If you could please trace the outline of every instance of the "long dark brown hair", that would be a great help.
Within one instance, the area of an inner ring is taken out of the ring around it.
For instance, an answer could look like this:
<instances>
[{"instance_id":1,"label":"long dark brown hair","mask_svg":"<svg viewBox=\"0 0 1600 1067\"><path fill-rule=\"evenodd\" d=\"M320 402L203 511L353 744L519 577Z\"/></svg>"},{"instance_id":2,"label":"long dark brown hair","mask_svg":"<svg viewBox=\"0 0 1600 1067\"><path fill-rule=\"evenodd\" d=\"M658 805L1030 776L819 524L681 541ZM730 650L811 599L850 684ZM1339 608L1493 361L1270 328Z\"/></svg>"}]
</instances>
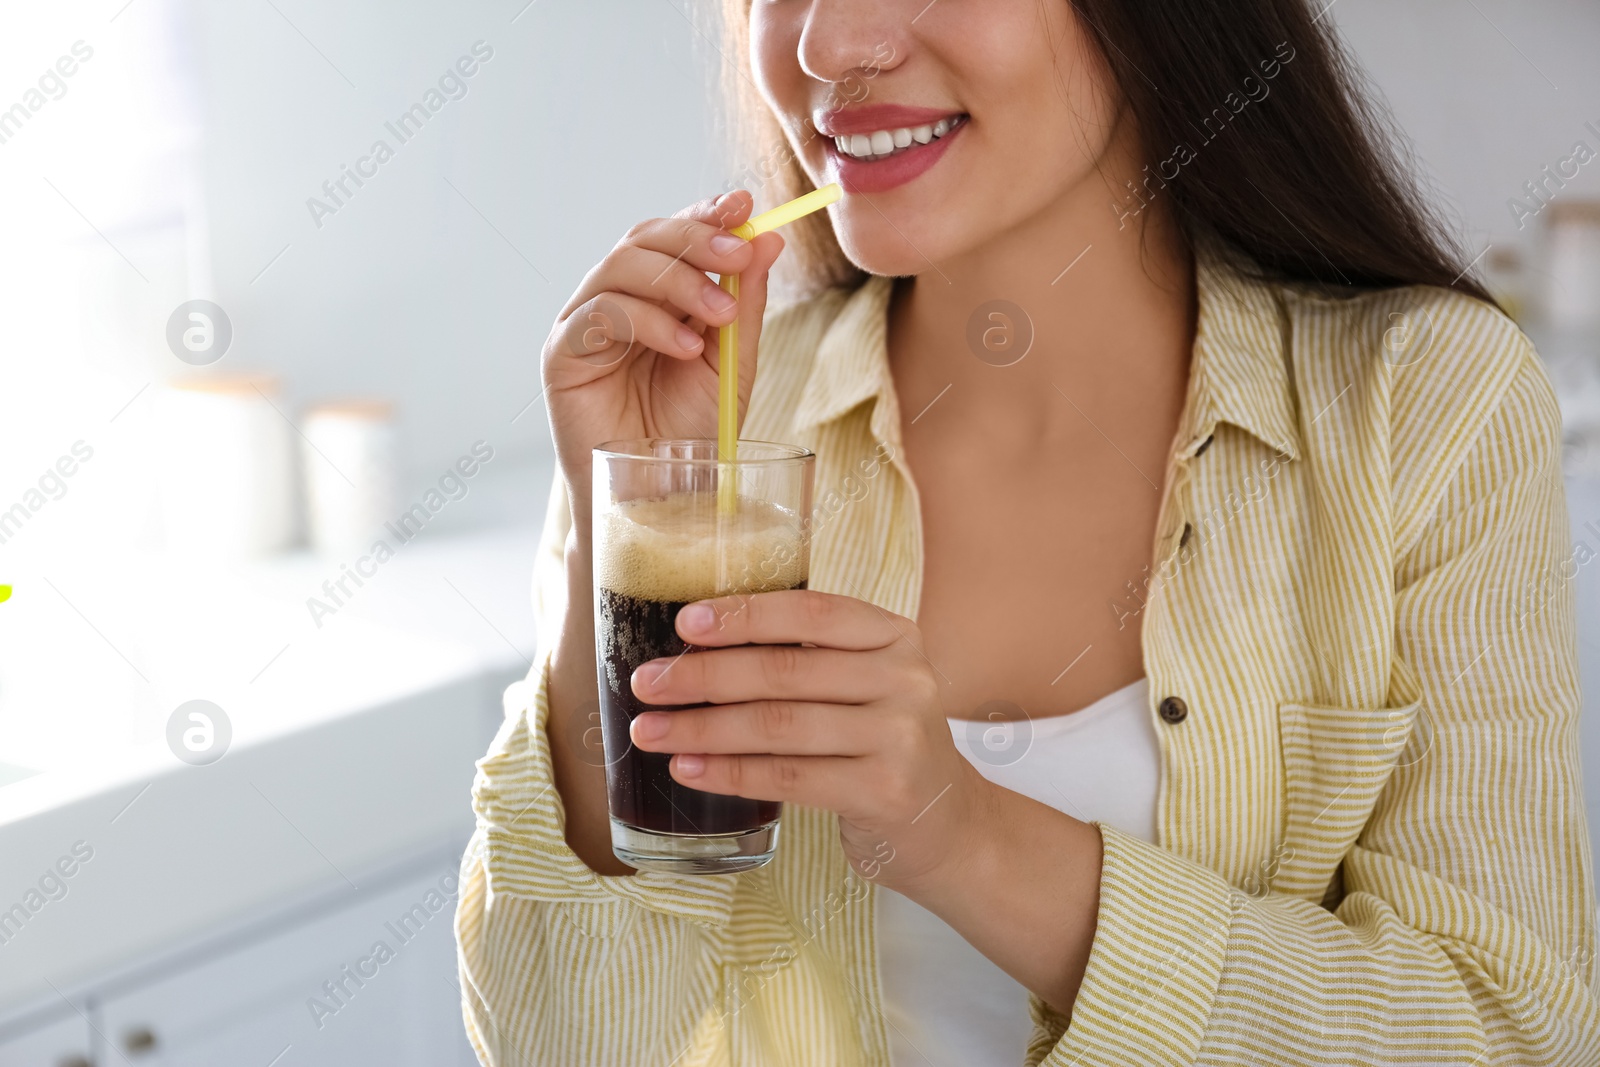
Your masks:
<instances>
[{"instance_id":1,"label":"long dark brown hair","mask_svg":"<svg viewBox=\"0 0 1600 1067\"><path fill-rule=\"evenodd\" d=\"M1407 171L1401 137L1386 113L1370 100L1362 74L1341 46L1323 6L1302 0L1068 0L1093 40L1136 122L1148 166L1138 187L1126 190L1126 210L1133 215L1159 191L1190 238L1212 234L1245 253L1273 277L1339 292L1420 284L1449 288L1494 303ZM724 0L723 29L731 69L723 76L724 95L731 100L747 168L728 187L760 188L773 203L801 194L813 187L776 120L754 89L748 63L749 0ZM863 275L845 258L823 213L791 228L790 241L805 290L852 283Z\"/></svg>"}]
</instances>

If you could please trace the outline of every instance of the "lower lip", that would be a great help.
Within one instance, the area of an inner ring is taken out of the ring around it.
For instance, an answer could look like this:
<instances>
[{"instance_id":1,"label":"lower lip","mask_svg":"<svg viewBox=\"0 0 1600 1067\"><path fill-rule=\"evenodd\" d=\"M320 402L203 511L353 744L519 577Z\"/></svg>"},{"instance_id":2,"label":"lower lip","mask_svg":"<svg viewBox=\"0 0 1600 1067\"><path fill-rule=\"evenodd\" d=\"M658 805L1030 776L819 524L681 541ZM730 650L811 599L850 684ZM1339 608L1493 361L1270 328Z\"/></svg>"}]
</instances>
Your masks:
<instances>
[{"instance_id":1,"label":"lower lip","mask_svg":"<svg viewBox=\"0 0 1600 1067\"><path fill-rule=\"evenodd\" d=\"M875 193L884 192L910 182L932 167L967 126L969 121L964 120L940 138L923 145L916 145L892 156L876 161L863 161L843 154L831 140L826 143L826 152L833 165L839 180L848 193Z\"/></svg>"}]
</instances>

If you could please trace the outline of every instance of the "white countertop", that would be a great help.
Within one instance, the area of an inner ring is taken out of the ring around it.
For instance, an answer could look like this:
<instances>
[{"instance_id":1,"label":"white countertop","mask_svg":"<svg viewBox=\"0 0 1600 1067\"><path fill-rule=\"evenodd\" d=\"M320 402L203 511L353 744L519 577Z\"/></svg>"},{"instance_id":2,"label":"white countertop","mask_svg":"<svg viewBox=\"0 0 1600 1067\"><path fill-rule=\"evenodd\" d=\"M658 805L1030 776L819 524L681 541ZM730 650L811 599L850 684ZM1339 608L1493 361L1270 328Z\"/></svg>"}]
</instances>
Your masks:
<instances>
[{"instance_id":1,"label":"white countertop","mask_svg":"<svg viewBox=\"0 0 1600 1067\"><path fill-rule=\"evenodd\" d=\"M0 754L14 782L0 789L0 825L106 784L124 767L136 777L163 762L182 768L165 746L166 720L182 702L200 698L219 704L233 724L233 747L247 746L328 719L405 697L460 677L527 667L535 643L528 588L536 531L524 526L460 535L422 536L399 551L352 593L333 614L314 621L306 599L332 603L321 583L342 577L340 563L303 553L236 568L188 566L152 553L96 557L56 571L45 560L31 573L7 575L17 591L0 613Z\"/></svg>"},{"instance_id":2,"label":"white countertop","mask_svg":"<svg viewBox=\"0 0 1600 1067\"><path fill-rule=\"evenodd\" d=\"M538 527L530 520L481 529L430 528L403 546L318 626L305 603L341 574L341 564L303 552L245 565L204 567L132 550L33 552L3 576L17 591L0 609L0 762L0 856L0 912L18 902L78 840L95 852L54 899L0 947L0 1017L136 959L318 889L357 884L395 858L464 838L469 829L472 768L501 719L499 693L527 670L535 645L528 591ZM207 767L182 763L166 745L166 721L179 704L199 697L222 707L234 730L226 755ZM541 511L548 480L529 487L529 513Z\"/></svg>"}]
</instances>

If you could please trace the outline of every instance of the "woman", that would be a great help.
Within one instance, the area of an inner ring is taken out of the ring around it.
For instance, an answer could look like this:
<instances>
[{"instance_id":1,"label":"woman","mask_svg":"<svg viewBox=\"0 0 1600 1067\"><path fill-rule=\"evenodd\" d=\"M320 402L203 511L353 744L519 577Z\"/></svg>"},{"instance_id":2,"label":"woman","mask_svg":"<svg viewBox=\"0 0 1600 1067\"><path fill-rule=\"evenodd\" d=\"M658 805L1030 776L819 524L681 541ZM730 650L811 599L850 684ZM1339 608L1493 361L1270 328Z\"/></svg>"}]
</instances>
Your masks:
<instances>
[{"instance_id":1,"label":"woman","mask_svg":"<svg viewBox=\"0 0 1600 1067\"><path fill-rule=\"evenodd\" d=\"M1321 15L1300 0L992 0L734 0L729 15L738 94L759 94L769 133L755 174L778 173L771 200L839 179L843 202L791 235L819 292L764 319L767 278L784 238L731 239L753 204L744 190L635 227L577 288L544 348L544 378L559 464L537 584L546 657L506 698L506 723L481 766L458 925L468 1027L485 1064L1600 1063L1593 888L1576 759L1577 684L1569 584L1551 579L1569 555L1554 398L1534 352L1446 246L1394 164ZM696 878L631 873L610 854L601 761L584 742L595 700L589 534L590 448L611 438L710 436L714 424L715 328L739 318L745 437L806 444L819 454L811 589L685 608L679 633L711 650L633 676L646 702L718 706L636 720L633 743L668 754L685 785L788 803L777 860L748 875ZM704 272L740 272L744 295L731 307Z\"/></svg>"}]
</instances>

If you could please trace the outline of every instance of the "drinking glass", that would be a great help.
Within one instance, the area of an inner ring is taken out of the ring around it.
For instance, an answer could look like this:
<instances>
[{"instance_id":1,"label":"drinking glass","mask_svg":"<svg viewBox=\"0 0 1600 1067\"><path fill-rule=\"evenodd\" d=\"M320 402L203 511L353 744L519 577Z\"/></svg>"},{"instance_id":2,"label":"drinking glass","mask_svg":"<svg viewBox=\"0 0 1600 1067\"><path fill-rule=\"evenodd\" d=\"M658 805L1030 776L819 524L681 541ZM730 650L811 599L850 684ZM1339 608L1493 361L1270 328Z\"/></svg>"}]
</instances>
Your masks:
<instances>
[{"instance_id":1,"label":"drinking glass","mask_svg":"<svg viewBox=\"0 0 1600 1067\"><path fill-rule=\"evenodd\" d=\"M777 844L780 803L714 794L680 784L668 774L669 754L645 752L632 746L628 726L643 711L704 707L648 705L635 696L630 685L633 671L647 661L703 652L679 639L674 625L678 611L690 602L713 597L733 597L728 612L742 611L742 598L756 593L806 587L815 455L803 447L741 440L735 461L719 461L716 440L656 438L603 444L594 450L593 521L596 653L613 851L635 869L701 874L728 873L759 867L770 860Z\"/></svg>"}]
</instances>

